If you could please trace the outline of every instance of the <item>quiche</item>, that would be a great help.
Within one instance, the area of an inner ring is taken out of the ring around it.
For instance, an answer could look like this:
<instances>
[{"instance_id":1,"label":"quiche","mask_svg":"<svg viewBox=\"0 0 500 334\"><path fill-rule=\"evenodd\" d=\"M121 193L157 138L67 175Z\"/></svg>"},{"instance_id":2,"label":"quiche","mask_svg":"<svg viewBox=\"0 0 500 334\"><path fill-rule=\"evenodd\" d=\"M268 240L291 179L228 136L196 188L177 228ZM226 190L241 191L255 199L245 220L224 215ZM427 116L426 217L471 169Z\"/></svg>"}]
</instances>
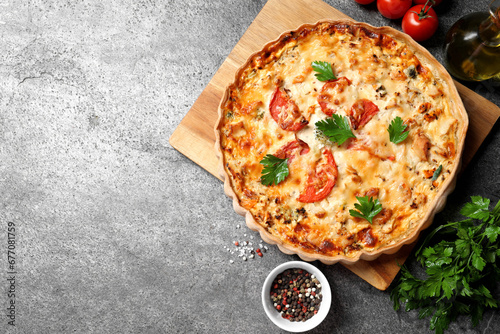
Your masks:
<instances>
[{"instance_id":1,"label":"quiche","mask_svg":"<svg viewBox=\"0 0 500 334\"><path fill-rule=\"evenodd\" d=\"M376 27L352 21L320 21L285 33L252 55L236 73L234 82L227 86L219 108L219 118L215 127L216 145L226 192L233 200L235 210L246 217L247 226L258 231L265 242L276 244L286 254L298 254L304 261L319 260L327 264L339 262L352 263L360 259L371 260L384 253L394 253L403 245L415 241L420 231L430 225L436 213L442 209L447 197L454 188L460 164L468 123L468 116L450 76L428 52L406 35L389 27Z\"/></svg>"}]
</instances>

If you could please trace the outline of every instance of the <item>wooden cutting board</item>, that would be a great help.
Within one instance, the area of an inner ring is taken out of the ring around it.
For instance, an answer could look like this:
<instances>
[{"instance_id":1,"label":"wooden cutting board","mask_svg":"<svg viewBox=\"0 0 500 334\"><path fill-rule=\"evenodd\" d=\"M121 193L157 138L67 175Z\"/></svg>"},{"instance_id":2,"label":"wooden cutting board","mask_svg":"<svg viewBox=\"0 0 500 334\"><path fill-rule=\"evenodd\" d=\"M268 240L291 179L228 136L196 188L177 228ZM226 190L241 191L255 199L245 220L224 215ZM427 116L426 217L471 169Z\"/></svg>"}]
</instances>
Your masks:
<instances>
[{"instance_id":1,"label":"wooden cutting board","mask_svg":"<svg viewBox=\"0 0 500 334\"><path fill-rule=\"evenodd\" d=\"M170 143L173 147L218 178L218 164L214 148L215 137L213 129L217 120L217 109L225 87L234 80L235 72L251 54L261 49L268 41L275 40L282 32L294 29L305 23L313 23L322 19L337 19L348 18L347 16L329 5L319 0L269 0L258 15L224 62L171 136ZM470 122L463 159L464 167L468 164L500 115L500 108L459 83L455 83L470 117ZM387 289L399 271L398 263L402 265L410 253L414 245L409 245L404 247L397 253L393 255L384 255L373 261L361 261L353 265L344 265L349 269L375 287L381 290Z\"/></svg>"}]
</instances>

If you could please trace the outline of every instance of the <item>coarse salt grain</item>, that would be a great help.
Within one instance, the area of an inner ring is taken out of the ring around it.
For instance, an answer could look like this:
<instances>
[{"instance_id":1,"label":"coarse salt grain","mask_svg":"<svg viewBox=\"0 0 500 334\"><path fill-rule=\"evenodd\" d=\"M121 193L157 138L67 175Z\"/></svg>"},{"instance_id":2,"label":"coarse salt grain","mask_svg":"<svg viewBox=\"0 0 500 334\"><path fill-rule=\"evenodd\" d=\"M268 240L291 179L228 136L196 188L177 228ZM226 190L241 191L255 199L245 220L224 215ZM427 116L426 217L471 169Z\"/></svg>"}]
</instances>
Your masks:
<instances>
[{"instance_id":1,"label":"coarse salt grain","mask_svg":"<svg viewBox=\"0 0 500 334\"><path fill-rule=\"evenodd\" d=\"M268 248L267 246L260 244L261 248L257 248L257 252L253 247L254 247L253 243L246 240L242 241L234 240L232 244L236 247L231 248L224 245L224 249L232 254L236 254L237 256L241 258L245 261L248 259L256 259L255 253L261 257L263 256L262 252L266 252ZM253 239L253 236L250 236L250 239ZM261 244L264 241L260 240ZM247 237L246 233L244 236Z\"/></svg>"}]
</instances>

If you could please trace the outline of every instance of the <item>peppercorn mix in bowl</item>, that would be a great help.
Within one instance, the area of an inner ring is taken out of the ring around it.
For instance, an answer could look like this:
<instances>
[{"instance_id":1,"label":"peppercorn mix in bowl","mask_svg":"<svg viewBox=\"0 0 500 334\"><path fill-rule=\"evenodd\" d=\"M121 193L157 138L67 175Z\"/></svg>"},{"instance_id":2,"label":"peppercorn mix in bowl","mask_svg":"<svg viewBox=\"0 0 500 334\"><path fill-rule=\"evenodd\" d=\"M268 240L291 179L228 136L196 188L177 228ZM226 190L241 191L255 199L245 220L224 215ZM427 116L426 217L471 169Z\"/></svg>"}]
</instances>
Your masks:
<instances>
[{"instance_id":1,"label":"peppercorn mix in bowl","mask_svg":"<svg viewBox=\"0 0 500 334\"><path fill-rule=\"evenodd\" d=\"M331 292L329 284L326 278L319 269L310 263L299 261L291 261L277 266L267 277L264 283L262 291L262 301L264 309L267 315L272 322L279 327L290 332L304 332L316 327L325 319L329 311L331 303Z\"/></svg>"}]
</instances>

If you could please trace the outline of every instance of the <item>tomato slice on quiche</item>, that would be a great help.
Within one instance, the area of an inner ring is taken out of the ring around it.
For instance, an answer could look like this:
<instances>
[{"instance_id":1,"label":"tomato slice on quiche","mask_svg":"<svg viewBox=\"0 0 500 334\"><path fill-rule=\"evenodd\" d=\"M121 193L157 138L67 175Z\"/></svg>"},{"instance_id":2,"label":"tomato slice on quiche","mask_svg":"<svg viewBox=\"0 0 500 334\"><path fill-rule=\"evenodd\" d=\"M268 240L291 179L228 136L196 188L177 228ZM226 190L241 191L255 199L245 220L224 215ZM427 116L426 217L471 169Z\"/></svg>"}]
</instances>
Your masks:
<instances>
[{"instance_id":1,"label":"tomato slice on quiche","mask_svg":"<svg viewBox=\"0 0 500 334\"><path fill-rule=\"evenodd\" d=\"M345 97L341 96L347 86L351 85L351 81L345 77L340 77L338 79L326 82L323 86L319 95L317 99L321 109L326 115L331 116L336 112L337 107L344 103Z\"/></svg>"},{"instance_id":2,"label":"tomato slice on quiche","mask_svg":"<svg viewBox=\"0 0 500 334\"><path fill-rule=\"evenodd\" d=\"M276 152L275 156L281 159L283 159L287 158L289 163L294 159L297 154L302 155L306 154L308 153L310 149L307 143L299 139L292 141L282 147Z\"/></svg>"},{"instance_id":3,"label":"tomato slice on quiche","mask_svg":"<svg viewBox=\"0 0 500 334\"><path fill-rule=\"evenodd\" d=\"M279 87L278 86L272 97L269 108L272 118L277 122L281 129L289 131L298 131L305 127L308 123L308 121L301 113L297 105L284 90Z\"/></svg>"},{"instance_id":4,"label":"tomato slice on quiche","mask_svg":"<svg viewBox=\"0 0 500 334\"><path fill-rule=\"evenodd\" d=\"M320 201L328 196L331 192L336 183L338 175L338 169L332 153L329 149L324 149L322 153L322 157L316 165L315 169L308 179L304 191L298 196L298 202L309 203Z\"/></svg>"},{"instance_id":5,"label":"tomato slice on quiche","mask_svg":"<svg viewBox=\"0 0 500 334\"><path fill-rule=\"evenodd\" d=\"M360 129L366 125L370 121L374 115L378 113L379 109L376 104L371 101L367 99L359 99L352 105L351 109L347 113L351 121L352 126L354 130Z\"/></svg>"}]
</instances>

